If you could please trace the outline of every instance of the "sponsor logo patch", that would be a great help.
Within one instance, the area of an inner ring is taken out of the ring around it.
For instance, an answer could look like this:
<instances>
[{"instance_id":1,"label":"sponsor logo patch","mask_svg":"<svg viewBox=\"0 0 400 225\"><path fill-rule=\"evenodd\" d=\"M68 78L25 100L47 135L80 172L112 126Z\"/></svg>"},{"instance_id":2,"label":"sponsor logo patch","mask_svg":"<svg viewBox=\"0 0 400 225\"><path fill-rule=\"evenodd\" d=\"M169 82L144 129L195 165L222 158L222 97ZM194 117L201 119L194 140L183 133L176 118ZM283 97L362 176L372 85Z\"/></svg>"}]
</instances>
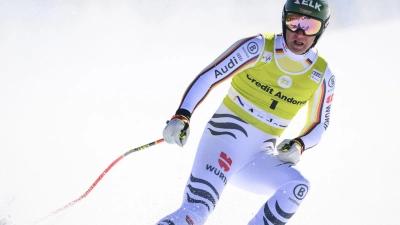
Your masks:
<instances>
[{"instance_id":1,"label":"sponsor logo patch","mask_svg":"<svg viewBox=\"0 0 400 225\"><path fill-rule=\"evenodd\" d=\"M321 6L323 6L319 3L315 1L315 4L314 1L312 0L295 0L294 2L295 4L299 4L307 6L311 8L316 9L319 11L321 11ZM310 15L312 13L311 11ZM312 4L314 3L314 5Z\"/></svg>"},{"instance_id":2,"label":"sponsor logo patch","mask_svg":"<svg viewBox=\"0 0 400 225\"><path fill-rule=\"evenodd\" d=\"M329 79L328 84L328 86L332 88L335 87L335 76L333 76Z\"/></svg>"},{"instance_id":3,"label":"sponsor logo patch","mask_svg":"<svg viewBox=\"0 0 400 225\"><path fill-rule=\"evenodd\" d=\"M286 89L287 88L291 87L292 85L292 79L290 77L286 76L281 76L278 80L278 85L281 87Z\"/></svg>"},{"instance_id":4,"label":"sponsor logo patch","mask_svg":"<svg viewBox=\"0 0 400 225\"><path fill-rule=\"evenodd\" d=\"M324 124L324 128L326 131L329 126L330 118L331 105L328 105L325 110L325 117Z\"/></svg>"},{"instance_id":5,"label":"sponsor logo patch","mask_svg":"<svg viewBox=\"0 0 400 225\"><path fill-rule=\"evenodd\" d=\"M227 179L223 172L217 168L209 164L206 165L206 170L210 171L212 173L216 176L226 185L227 183Z\"/></svg>"},{"instance_id":6,"label":"sponsor logo patch","mask_svg":"<svg viewBox=\"0 0 400 225\"><path fill-rule=\"evenodd\" d=\"M228 157L226 153L222 152L221 152L219 157L218 162L221 168L226 172L228 172L230 169L231 164L232 166L232 159Z\"/></svg>"},{"instance_id":7,"label":"sponsor logo patch","mask_svg":"<svg viewBox=\"0 0 400 225\"><path fill-rule=\"evenodd\" d=\"M240 53L237 53L236 56L238 57L239 61L243 61L243 59Z\"/></svg>"},{"instance_id":8,"label":"sponsor logo patch","mask_svg":"<svg viewBox=\"0 0 400 225\"><path fill-rule=\"evenodd\" d=\"M257 43L253 42L250 42L247 46L247 48L248 52L252 54L256 54L258 51L259 47L258 47Z\"/></svg>"},{"instance_id":9,"label":"sponsor logo patch","mask_svg":"<svg viewBox=\"0 0 400 225\"><path fill-rule=\"evenodd\" d=\"M214 70L215 78L218 79L218 76L222 76L229 72L229 73L232 72L235 67L237 67L238 62L236 58L237 57L232 57L234 58L230 58L229 61L225 62L225 64L223 64L218 68Z\"/></svg>"},{"instance_id":10,"label":"sponsor logo patch","mask_svg":"<svg viewBox=\"0 0 400 225\"><path fill-rule=\"evenodd\" d=\"M333 98L333 95L335 94L331 94L331 95L327 97L326 102L327 104L328 102L328 104L332 102Z\"/></svg>"},{"instance_id":11,"label":"sponsor logo patch","mask_svg":"<svg viewBox=\"0 0 400 225\"><path fill-rule=\"evenodd\" d=\"M272 61L272 55L274 55L270 52L266 51L264 53L261 61L266 63L270 63L271 59Z\"/></svg>"},{"instance_id":12,"label":"sponsor logo patch","mask_svg":"<svg viewBox=\"0 0 400 225\"><path fill-rule=\"evenodd\" d=\"M308 186L307 186L303 184L301 184L297 185L293 190L293 193L295 197L299 200L300 200L304 199L308 192Z\"/></svg>"},{"instance_id":13,"label":"sponsor logo patch","mask_svg":"<svg viewBox=\"0 0 400 225\"><path fill-rule=\"evenodd\" d=\"M316 82L317 83L319 83L322 77L322 73L319 71L314 69L311 75L310 79Z\"/></svg>"}]
</instances>

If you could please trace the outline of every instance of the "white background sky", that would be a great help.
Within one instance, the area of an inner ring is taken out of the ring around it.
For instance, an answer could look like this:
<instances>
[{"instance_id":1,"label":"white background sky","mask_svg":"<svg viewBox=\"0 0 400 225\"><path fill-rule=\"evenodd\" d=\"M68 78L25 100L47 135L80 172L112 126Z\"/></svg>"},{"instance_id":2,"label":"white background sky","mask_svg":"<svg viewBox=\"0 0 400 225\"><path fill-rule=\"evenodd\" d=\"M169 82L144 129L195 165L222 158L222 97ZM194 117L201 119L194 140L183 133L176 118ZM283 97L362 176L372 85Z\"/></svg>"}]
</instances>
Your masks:
<instances>
[{"instance_id":1,"label":"white background sky","mask_svg":"<svg viewBox=\"0 0 400 225\"><path fill-rule=\"evenodd\" d=\"M82 195L105 169L119 156L131 149L161 138L165 122L174 113L187 86L197 74L236 40L261 32L281 32L280 17L284 1L251 0L247 1L209 0L203 1L185 0L163 1L117 0L113 1L3 0L0 4L0 225L21 225L30 224ZM318 45L320 52L327 58L336 77L336 88L330 128L320 144L304 154L299 166L305 176L311 181L312 189L289 224L309 225L400 224L400 187L398 119L398 91L400 86L399 39L395 32L400 26L400 19L396 14L400 9L399 0L380 1L332 1L332 18L330 26ZM130 155L115 165L88 196L77 204L45 220L40 224L69 225L115 224L122 225L151 225L180 205L184 188L200 136L206 123L223 98L229 85L228 81L213 90L192 117L190 139L184 149L164 143ZM214 213L210 216L208 225L222 224L237 225L246 224L269 197L250 194L228 185ZM281 138L296 136L304 123L300 114Z\"/></svg>"}]
</instances>

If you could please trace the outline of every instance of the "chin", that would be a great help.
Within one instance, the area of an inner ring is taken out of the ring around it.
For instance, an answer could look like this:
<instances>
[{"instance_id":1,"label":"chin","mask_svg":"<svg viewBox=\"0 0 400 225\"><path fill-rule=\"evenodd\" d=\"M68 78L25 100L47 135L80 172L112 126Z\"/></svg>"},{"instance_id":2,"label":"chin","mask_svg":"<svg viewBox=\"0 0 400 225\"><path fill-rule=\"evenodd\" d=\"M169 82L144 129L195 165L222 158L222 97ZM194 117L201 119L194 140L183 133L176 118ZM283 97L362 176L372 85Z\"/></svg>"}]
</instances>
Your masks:
<instances>
[{"instance_id":1,"label":"chin","mask_svg":"<svg viewBox=\"0 0 400 225\"><path fill-rule=\"evenodd\" d=\"M298 55L303 55L305 53L305 49L304 51L301 51L293 52Z\"/></svg>"},{"instance_id":2,"label":"chin","mask_svg":"<svg viewBox=\"0 0 400 225\"><path fill-rule=\"evenodd\" d=\"M295 49L296 50L291 50L293 54L294 53L295 54L300 55L304 54L305 50L301 50Z\"/></svg>"},{"instance_id":3,"label":"chin","mask_svg":"<svg viewBox=\"0 0 400 225\"><path fill-rule=\"evenodd\" d=\"M290 51L295 54L303 54L304 50L305 51L302 47L300 50L297 46L288 46Z\"/></svg>"}]
</instances>

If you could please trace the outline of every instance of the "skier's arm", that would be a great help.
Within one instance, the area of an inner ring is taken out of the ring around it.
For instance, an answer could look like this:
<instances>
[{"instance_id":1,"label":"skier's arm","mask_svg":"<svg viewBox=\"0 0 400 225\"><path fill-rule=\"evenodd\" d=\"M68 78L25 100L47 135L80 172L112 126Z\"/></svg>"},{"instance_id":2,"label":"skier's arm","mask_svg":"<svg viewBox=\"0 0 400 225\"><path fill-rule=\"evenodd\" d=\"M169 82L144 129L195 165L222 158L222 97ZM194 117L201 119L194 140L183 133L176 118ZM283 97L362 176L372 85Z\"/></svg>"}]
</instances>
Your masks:
<instances>
[{"instance_id":1,"label":"skier's arm","mask_svg":"<svg viewBox=\"0 0 400 225\"><path fill-rule=\"evenodd\" d=\"M223 81L240 72L255 65L258 58L264 45L264 38L260 35L250 37L241 39L232 45L209 65L201 71L187 88L183 96L180 104L176 113L184 115L190 118L192 113L196 108L205 98L211 89ZM248 53L248 48L255 45L258 47L257 53L252 52L252 54Z\"/></svg>"},{"instance_id":2,"label":"skier's arm","mask_svg":"<svg viewBox=\"0 0 400 225\"><path fill-rule=\"evenodd\" d=\"M295 140L302 145L302 151L306 150L313 147L318 144L329 125L331 108L334 93L335 85L335 77L332 73L328 66L325 72L324 79L319 87L313 95L308 102L308 106L307 121L300 134Z\"/></svg>"},{"instance_id":3,"label":"skier's arm","mask_svg":"<svg viewBox=\"0 0 400 225\"><path fill-rule=\"evenodd\" d=\"M192 114L198 105L202 102L213 87L232 76L242 71L255 65L260 55L264 45L264 39L262 35L258 35L242 39L236 42L202 71L200 73L192 82L185 91L178 109L163 131L164 140L168 143L172 144L174 143L180 146L184 146L190 133L189 123ZM250 48L251 54L248 52Z\"/></svg>"}]
</instances>

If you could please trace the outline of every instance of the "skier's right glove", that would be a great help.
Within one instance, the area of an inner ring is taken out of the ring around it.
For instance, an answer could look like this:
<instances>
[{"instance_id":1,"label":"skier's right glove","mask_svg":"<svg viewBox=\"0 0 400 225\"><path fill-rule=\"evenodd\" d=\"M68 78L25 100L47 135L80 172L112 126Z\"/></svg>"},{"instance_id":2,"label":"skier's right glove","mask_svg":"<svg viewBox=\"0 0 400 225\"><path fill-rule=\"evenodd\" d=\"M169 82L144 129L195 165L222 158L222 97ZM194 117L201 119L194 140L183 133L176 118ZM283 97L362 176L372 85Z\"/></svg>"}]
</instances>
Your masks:
<instances>
[{"instance_id":1,"label":"skier's right glove","mask_svg":"<svg viewBox=\"0 0 400 225\"><path fill-rule=\"evenodd\" d=\"M189 125L190 121L188 117L178 114L176 114L168 121L166 126L163 131L163 135L165 142L169 143L170 144L176 144L182 147L186 144L190 131Z\"/></svg>"}]
</instances>

